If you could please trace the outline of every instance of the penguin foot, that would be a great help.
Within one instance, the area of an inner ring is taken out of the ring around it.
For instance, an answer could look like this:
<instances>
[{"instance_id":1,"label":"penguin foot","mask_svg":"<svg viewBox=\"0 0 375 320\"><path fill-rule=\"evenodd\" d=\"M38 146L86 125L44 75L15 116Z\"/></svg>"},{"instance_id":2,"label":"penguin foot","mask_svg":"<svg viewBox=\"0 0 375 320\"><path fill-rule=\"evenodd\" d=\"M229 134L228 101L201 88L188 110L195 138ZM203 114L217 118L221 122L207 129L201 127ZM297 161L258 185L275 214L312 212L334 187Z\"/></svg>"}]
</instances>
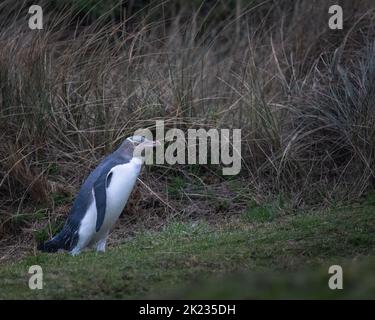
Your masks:
<instances>
[{"instance_id":1,"label":"penguin foot","mask_svg":"<svg viewBox=\"0 0 375 320\"><path fill-rule=\"evenodd\" d=\"M76 255L80 254L81 250L79 248L75 247L74 249L70 251L70 253L72 256L76 256Z\"/></svg>"},{"instance_id":2,"label":"penguin foot","mask_svg":"<svg viewBox=\"0 0 375 320\"><path fill-rule=\"evenodd\" d=\"M101 252L104 253L106 249L106 239L103 239L99 241L97 245L97 252Z\"/></svg>"}]
</instances>

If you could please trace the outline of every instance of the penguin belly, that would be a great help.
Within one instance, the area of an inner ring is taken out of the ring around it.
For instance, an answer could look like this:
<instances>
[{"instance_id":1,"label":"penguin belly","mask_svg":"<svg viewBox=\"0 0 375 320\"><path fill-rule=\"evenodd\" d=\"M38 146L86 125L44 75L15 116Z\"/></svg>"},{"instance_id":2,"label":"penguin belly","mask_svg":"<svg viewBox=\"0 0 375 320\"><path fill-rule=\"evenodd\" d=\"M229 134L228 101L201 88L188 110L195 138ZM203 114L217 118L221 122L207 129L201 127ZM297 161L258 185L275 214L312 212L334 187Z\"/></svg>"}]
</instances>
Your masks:
<instances>
[{"instance_id":1,"label":"penguin belly","mask_svg":"<svg viewBox=\"0 0 375 320\"><path fill-rule=\"evenodd\" d=\"M96 224L97 216L96 202L95 201L94 193L92 190L92 196L93 200L90 205L85 214L81 222L78 233L78 241L75 247L70 251L74 255L79 254L82 249L89 245L92 240L93 236L95 233Z\"/></svg>"},{"instance_id":2,"label":"penguin belly","mask_svg":"<svg viewBox=\"0 0 375 320\"><path fill-rule=\"evenodd\" d=\"M109 185L106 189L106 208L104 220L102 226L95 234L91 242L93 244L106 237L118 219L126 204L133 189L141 169L141 163L134 157L129 163L113 167L111 171L112 175Z\"/></svg>"}]
</instances>

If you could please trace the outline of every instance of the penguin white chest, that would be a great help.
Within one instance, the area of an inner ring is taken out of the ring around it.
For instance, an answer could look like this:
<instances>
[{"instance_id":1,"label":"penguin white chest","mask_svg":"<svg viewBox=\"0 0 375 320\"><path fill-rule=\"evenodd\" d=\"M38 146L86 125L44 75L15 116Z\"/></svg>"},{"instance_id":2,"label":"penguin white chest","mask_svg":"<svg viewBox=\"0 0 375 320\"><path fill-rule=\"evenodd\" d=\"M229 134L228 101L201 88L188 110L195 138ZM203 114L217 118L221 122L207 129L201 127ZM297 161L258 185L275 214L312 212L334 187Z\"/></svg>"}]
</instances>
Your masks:
<instances>
[{"instance_id":1,"label":"penguin white chest","mask_svg":"<svg viewBox=\"0 0 375 320\"><path fill-rule=\"evenodd\" d=\"M133 189L136 182L138 176L140 172L142 163L137 159L133 158L129 163L113 167L110 172L111 176L109 184L106 190L106 210L104 219L103 224L99 231L100 233L104 232L108 232L113 226L119 217L124 208Z\"/></svg>"}]
</instances>

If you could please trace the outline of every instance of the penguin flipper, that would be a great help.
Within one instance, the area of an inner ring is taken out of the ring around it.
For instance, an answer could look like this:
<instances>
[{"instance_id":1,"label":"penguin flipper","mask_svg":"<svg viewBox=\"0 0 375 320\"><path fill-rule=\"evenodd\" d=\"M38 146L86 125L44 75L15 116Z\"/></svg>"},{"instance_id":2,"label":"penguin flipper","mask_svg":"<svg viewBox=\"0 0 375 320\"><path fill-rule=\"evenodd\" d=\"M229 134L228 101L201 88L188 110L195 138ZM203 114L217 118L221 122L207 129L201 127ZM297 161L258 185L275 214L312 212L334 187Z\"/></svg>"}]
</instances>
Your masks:
<instances>
[{"instance_id":1,"label":"penguin flipper","mask_svg":"<svg viewBox=\"0 0 375 320\"><path fill-rule=\"evenodd\" d=\"M94 184L94 193L97 211L96 232L98 232L103 224L106 210L106 200L107 198L106 193L106 189L109 185L112 177L112 173L113 172L109 171L106 172L100 176Z\"/></svg>"}]
</instances>

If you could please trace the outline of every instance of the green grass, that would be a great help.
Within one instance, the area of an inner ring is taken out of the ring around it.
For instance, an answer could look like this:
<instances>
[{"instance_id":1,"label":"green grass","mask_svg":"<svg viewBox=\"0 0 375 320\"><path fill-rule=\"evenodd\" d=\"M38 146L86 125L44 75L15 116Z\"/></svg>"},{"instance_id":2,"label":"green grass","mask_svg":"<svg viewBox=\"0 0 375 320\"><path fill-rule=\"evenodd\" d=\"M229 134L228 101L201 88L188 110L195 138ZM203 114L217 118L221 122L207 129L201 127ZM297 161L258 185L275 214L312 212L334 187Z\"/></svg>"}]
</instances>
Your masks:
<instances>
[{"instance_id":1,"label":"green grass","mask_svg":"<svg viewBox=\"0 0 375 320\"><path fill-rule=\"evenodd\" d=\"M75 257L64 253L29 256L17 263L0 266L0 277L1 281L0 298L50 298L54 299L113 298L375 298L375 221L373 205L355 208L337 209L325 212L274 217L272 221L268 219L247 219L248 213L216 225L204 223L173 222L160 232L143 232L120 246L109 248L104 255L89 251ZM328 267L334 264L342 265L344 272L344 290L328 290ZM40 265L44 272L44 290L28 290L28 267L35 264Z\"/></svg>"},{"instance_id":2,"label":"green grass","mask_svg":"<svg viewBox=\"0 0 375 320\"><path fill-rule=\"evenodd\" d=\"M270 221L274 220L277 214L277 209L271 206L250 206L252 207L248 208L243 216L243 220L250 222L263 222Z\"/></svg>"}]
</instances>

